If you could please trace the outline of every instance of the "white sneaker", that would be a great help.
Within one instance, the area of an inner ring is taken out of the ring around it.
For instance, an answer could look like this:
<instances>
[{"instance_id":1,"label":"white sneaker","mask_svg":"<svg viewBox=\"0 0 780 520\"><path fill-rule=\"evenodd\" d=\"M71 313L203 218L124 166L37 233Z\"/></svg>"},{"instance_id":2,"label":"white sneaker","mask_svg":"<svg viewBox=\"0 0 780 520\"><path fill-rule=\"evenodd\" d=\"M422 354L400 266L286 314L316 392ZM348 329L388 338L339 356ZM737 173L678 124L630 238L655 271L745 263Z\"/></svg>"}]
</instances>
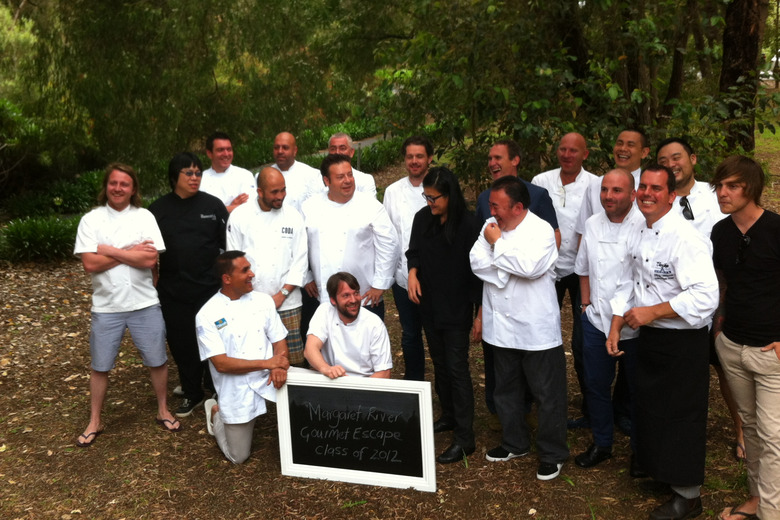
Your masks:
<instances>
[{"instance_id":1,"label":"white sneaker","mask_svg":"<svg viewBox=\"0 0 780 520\"><path fill-rule=\"evenodd\" d=\"M212 421L212 410L213 406L217 405L217 401L214 399L209 399L205 401L204 405L206 418L207 428L208 433L212 436L214 436Z\"/></svg>"},{"instance_id":2,"label":"white sneaker","mask_svg":"<svg viewBox=\"0 0 780 520\"><path fill-rule=\"evenodd\" d=\"M183 396L184 394L184 393L180 384L179 386L175 387L173 391L173 395L178 396Z\"/></svg>"}]
</instances>

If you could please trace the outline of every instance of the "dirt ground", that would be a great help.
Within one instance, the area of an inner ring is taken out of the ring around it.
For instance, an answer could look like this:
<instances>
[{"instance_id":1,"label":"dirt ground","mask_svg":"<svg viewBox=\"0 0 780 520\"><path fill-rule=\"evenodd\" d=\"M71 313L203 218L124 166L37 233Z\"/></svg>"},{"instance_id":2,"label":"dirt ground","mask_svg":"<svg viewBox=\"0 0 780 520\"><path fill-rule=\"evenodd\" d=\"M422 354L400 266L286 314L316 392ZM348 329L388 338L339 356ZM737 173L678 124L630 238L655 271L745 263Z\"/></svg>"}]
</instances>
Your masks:
<instances>
[{"instance_id":1,"label":"dirt ground","mask_svg":"<svg viewBox=\"0 0 780 520\"><path fill-rule=\"evenodd\" d=\"M239 467L226 461L207 431L202 408L183 421L184 430L174 435L163 431L154 423L156 408L147 373L127 338L111 378L104 414L105 432L90 449L75 448L74 441L88 421L89 332L90 282L76 260L54 265L0 266L0 519L263 518L333 519L337 518L504 519L623 519L646 518L659 499L640 490L628 474L629 438L617 433L613 459L586 471L575 466L573 458L590 444L590 430L573 430L567 435L572 455L559 478L544 483L535 479L536 454L504 463L487 463L484 452L500 443L500 434L488 429L485 407L481 347L473 345L471 363L476 399L477 452L468 458L468 464L436 465L438 492L430 493L281 476L275 410L257 421L252 457ZM744 467L734 458L734 433L713 372L709 413L706 480L703 488L704 518L712 518L726 506L740 503L746 493ZM394 350L393 378L403 374L399 327L394 306L389 302L386 319ZM581 399L568 355L570 417L576 417ZM377 179L383 186L404 173L397 167ZM449 445L449 433L435 434L437 453ZM564 311L564 344L569 345L571 321ZM768 207L774 207L776 188L771 186ZM169 390L179 384L172 366ZM770 171L779 172L775 158L768 157ZM430 361L426 378L432 380Z\"/></svg>"}]
</instances>

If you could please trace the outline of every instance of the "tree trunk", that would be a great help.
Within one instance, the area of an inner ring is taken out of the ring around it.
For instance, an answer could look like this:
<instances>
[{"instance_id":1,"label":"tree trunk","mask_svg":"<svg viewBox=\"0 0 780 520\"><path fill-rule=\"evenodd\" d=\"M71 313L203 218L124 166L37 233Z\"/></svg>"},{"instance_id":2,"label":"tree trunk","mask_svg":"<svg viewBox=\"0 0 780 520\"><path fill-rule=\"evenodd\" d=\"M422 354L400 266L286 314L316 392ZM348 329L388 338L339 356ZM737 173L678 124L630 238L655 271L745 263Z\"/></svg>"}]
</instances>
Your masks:
<instances>
[{"instance_id":1,"label":"tree trunk","mask_svg":"<svg viewBox=\"0 0 780 520\"><path fill-rule=\"evenodd\" d=\"M767 0L734 0L727 6L723 39L723 58L719 86L721 96L725 101L730 115L726 123L726 142L731 150L740 147L746 152L754 151L755 145L754 129L755 123L754 109L759 80L757 70L759 53L763 30L768 11Z\"/></svg>"},{"instance_id":2,"label":"tree trunk","mask_svg":"<svg viewBox=\"0 0 780 520\"><path fill-rule=\"evenodd\" d=\"M695 0L689 0L688 6L684 7L685 11L675 32L673 60L672 69L669 81L669 85L660 116L667 118L671 115L672 109L671 100L678 99L681 95L684 78L684 65L690 26L695 25L696 21L691 16L690 4L695 2Z\"/></svg>"},{"instance_id":3,"label":"tree trunk","mask_svg":"<svg viewBox=\"0 0 780 520\"><path fill-rule=\"evenodd\" d=\"M707 80L712 76L712 66L710 58L710 53L706 51L709 47L707 42L701 25L702 21L699 11L697 0L688 0L686 8L688 13L688 17L690 24L689 26L693 35L697 58L702 79Z\"/></svg>"}]
</instances>

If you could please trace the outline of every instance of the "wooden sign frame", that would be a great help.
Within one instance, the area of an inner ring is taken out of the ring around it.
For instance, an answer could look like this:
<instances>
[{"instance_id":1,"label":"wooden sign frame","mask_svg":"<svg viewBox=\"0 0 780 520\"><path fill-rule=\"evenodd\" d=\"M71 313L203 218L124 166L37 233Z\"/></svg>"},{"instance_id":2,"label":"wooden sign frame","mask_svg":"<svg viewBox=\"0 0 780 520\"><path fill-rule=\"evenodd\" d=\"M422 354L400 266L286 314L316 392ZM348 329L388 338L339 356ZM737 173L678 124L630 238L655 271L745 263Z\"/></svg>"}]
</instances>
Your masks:
<instances>
[{"instance_id":1,"label":"wooden sign frame","mask_svg":"<svg viewBox=\"0 0 780 520\"><path fill-rule=\"evenodd\" d=\"M413 488L421 491L436 492L436 485L431 388L429 382L343 376L333 380L314 371L290 367L285 385L277 391L277 414L282 475L400 488ZM304 402L313 423L307 424L301 420L302 400L311 398ZM398 419L401 415L412 418L410 424ZM393 430L398 424L407 426L405 430ZM325 405L317 400L331 398ZM375 402L371 392L377 393ZM323 456L326 450L330 458ZM334 402L333 396L341 397Z\"/></svg>"}]
</instances>

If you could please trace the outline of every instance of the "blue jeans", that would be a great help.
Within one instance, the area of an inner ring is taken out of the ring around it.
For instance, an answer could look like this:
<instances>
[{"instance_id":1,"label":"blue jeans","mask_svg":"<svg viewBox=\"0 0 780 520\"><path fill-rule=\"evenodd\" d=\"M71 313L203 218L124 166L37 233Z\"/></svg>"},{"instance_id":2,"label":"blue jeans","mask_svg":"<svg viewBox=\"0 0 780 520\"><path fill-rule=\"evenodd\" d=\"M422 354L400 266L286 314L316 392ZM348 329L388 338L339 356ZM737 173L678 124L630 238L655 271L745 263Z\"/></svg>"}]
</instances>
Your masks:
<instances>
[{"instance_id":1,"label":"blue jeans","mask_svg":"<svg viewBox=\"0 0 780 520\"><path fill-rule=\"evenodd\" d=\"M423 381L425 372L425 356L422 332L422 322L418 305L409 300L408 291L396 283L393 284L392 290L396 307L399 314L399 319L402 329L401 343L405 366L404 380L412 380Z\"/></svg>"},{"instance_id":2,"label":"blue jeans","mask_svg":"<svg viewBox=\"0 0 780 520\"><path fill-rule=\"evenodd\" d=\"M583 359L585 394L594 443L600 447L607 448L612 446L614 429L613 418L613 405L611 393L612 385L615 376L618 359L609 355L606 349L606 335L590 323L585 313L581 317L583 337ZM619 348L626 353L622 356L630 395L633 396L636 365L636 347L638 339L621 340Z\"/></svg>"}]
</instances>

